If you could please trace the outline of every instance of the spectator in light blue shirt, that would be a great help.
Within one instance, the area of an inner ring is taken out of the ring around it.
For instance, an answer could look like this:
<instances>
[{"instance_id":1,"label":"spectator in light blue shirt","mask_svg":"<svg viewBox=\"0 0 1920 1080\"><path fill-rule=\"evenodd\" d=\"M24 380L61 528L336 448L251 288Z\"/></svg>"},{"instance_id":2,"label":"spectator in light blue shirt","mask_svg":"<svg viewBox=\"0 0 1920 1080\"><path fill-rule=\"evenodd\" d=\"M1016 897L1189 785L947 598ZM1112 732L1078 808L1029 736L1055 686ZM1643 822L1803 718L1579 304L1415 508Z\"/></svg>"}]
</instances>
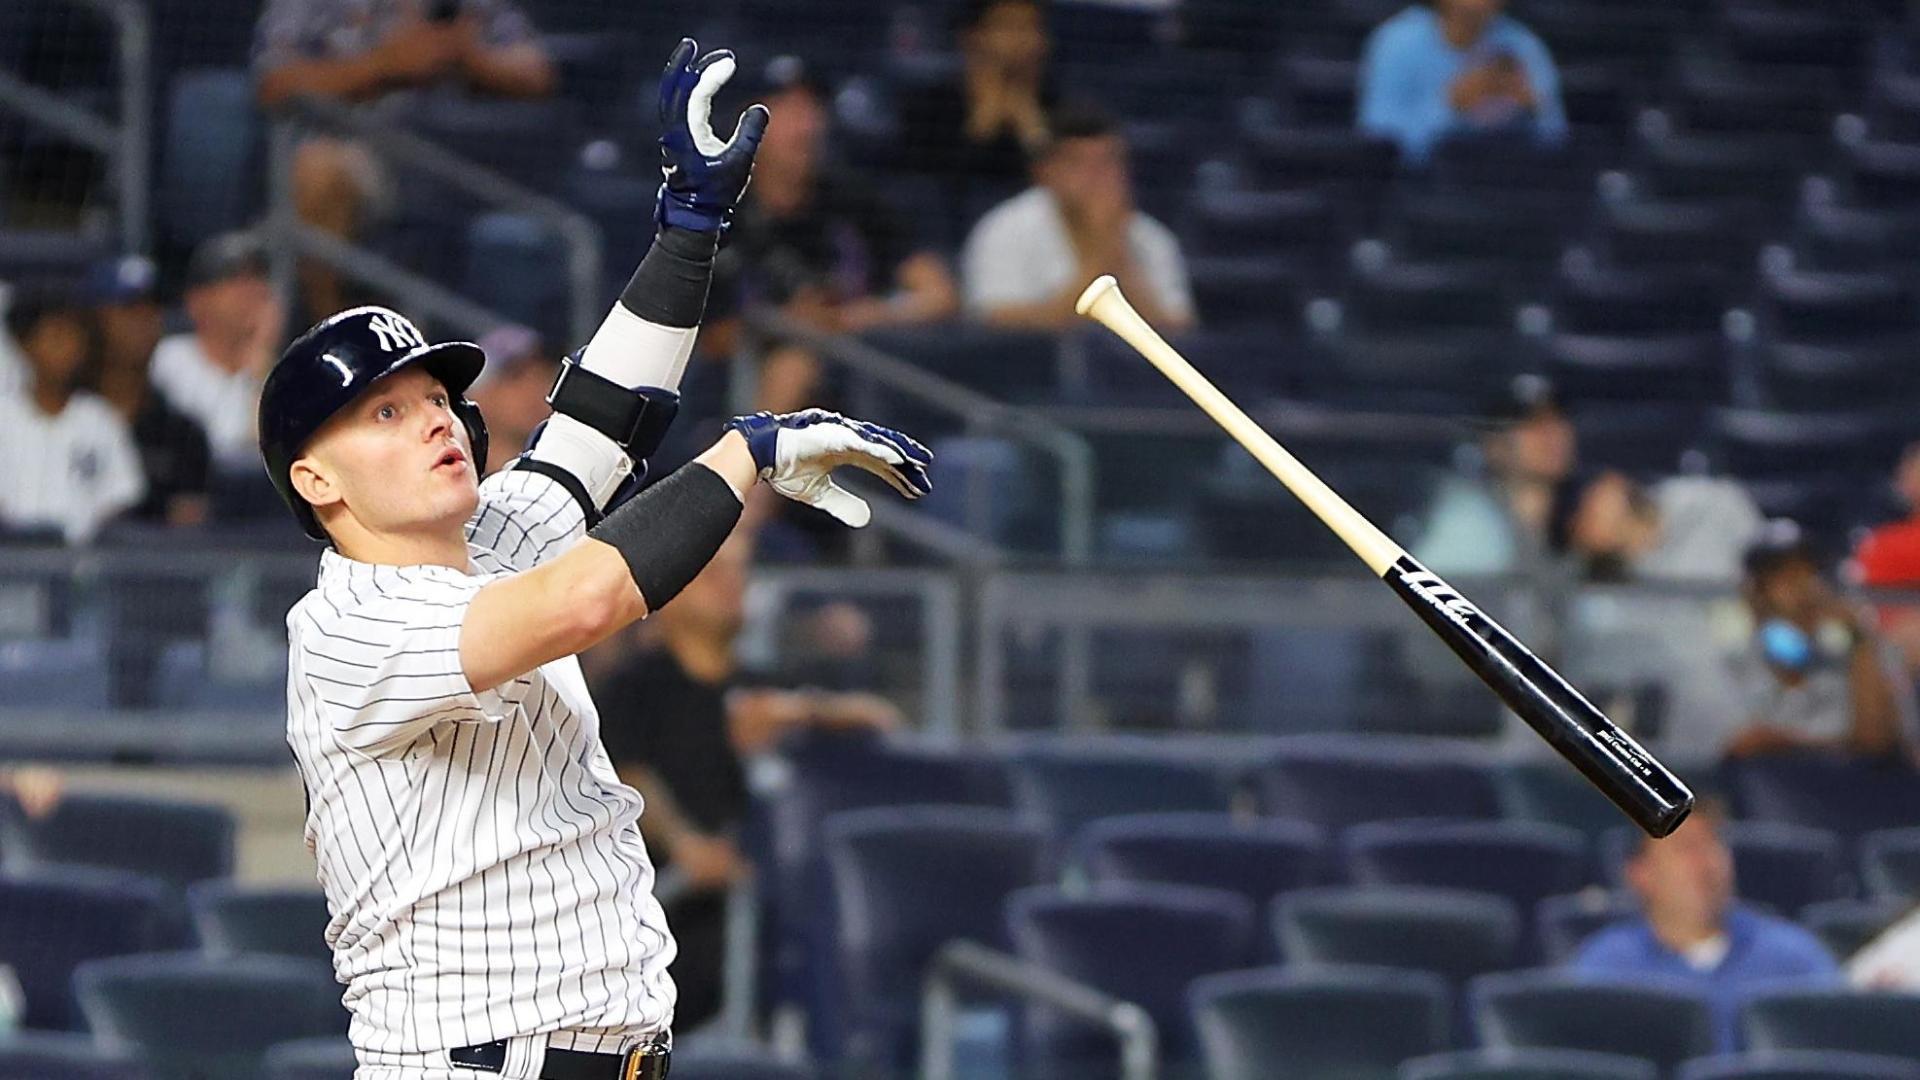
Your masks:
<instances>
[{"instance_id":1,"label":"spectator in light blue shirt","mask_svg":"<svg viewBox=\"0 0 1920 1080\"><path fill-rule=\"evenodd\" d=\"M1747 994L1786 982L1823 986L1840 985L1839 966L1818 939L1795 923L1734 903L1734 868L1731 854L1719 836L1719 808L1703 803L1688 821L1665 840L1640 839L1640 848L1626 865L1628 884L1642 901L1643 915L1600 929L1585 942L1571 964L1575 972L1611 979L1641 979L1658 983L1691 985L1713 1002L1716 1039L1721 1051L1736 1050L1738 1009Z\"/></svg>"},{"instance_id":2,"label":"spectator in light blue shirt","mask_svg":"<svg viewBox=\"0 0 1920 1080\"><path fill-rule=\"evenodd\" d=\"M1362 131L1394 140L1408 164L1424 163L1440 140L1455 134L1523 132L1548 145L1565 139L1567 125L1560 97L1558 74L1547 47L1533 32L1501 12L1506 0L1431 0L1411 6L1375 29L1366 43L1361 72L1358 125Z\"/></svg>"}]
</instances>

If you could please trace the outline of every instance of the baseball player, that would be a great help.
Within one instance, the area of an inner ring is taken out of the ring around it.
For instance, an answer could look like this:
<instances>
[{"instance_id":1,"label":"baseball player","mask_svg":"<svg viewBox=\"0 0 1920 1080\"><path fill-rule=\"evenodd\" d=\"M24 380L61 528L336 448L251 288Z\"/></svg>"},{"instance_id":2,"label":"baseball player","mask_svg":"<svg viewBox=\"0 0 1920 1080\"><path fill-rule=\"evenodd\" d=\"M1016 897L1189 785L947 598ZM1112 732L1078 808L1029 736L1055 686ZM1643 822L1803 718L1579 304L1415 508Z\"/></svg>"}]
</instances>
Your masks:
<instances>
[{"instance_id":1,"label":"baseball player","mask_svg":"<svg viewBox=\"0 0 1920 1080\"><path fill-rule=\"evenodd\" d=\"M289 739L310 802L305 831L332 914L327 930L363 1080L490 1075L553 1080L620 1080L666 1076L675 991L667 973L675 945L651 889L654 873L636 824L643 802L611 768L575 655L668 602L701 569L736 525L746 490L758 479L857 528L870 516L867 504L828 479L832 468L849 464L879 475L910 499L929 491L926 449L898 432L823 412L738 417L701 457L623 503L614 493L644 469L678 406L676 390L704 310L718 235L746 185L768 112L756 104L724 142L709 129L710 104L736 63L684 40L670 60L660 88L664 182L656 205L656 240L610 315L583 350L567 360L548 399L554 410L520 458L480 484L488 443L479 411L463 396L485 361L472 343L429 344L405 317L384 308L357 308L326 319L293 343L265 381L259 409L261 450L272 480L310 536L327 541L317 586L289 612Z\"/></svg>"}]
</instances>

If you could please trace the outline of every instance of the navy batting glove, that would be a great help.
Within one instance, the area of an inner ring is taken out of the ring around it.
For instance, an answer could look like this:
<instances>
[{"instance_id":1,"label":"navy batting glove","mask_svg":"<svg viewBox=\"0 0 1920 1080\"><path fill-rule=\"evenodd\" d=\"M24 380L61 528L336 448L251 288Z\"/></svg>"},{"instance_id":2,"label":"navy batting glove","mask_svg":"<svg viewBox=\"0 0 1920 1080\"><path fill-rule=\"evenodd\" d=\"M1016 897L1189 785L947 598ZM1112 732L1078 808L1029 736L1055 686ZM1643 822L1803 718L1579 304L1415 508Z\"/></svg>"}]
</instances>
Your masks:
<instances>
[{"instance_id":1,"label":"navy batting glove","mask_svg":"<svg viewBox=\"0 0 1920 1080\"><path fill-rule=\"evenodd\" d=\"M815 507L856 528L867 524L872 514L867 502L834 484L829 476L835 467L850 465L880 477L907 499L917 499L932 490L927 470L932 461L931 451L904 433L825 410L812 409L789 414L756 413L731 419L724 426L743 435L759 476L780 494Z\"/></svg>"},{"instance_id":2,"label":"navy batting glove","mask_svg":"<svg viewBox=\"0 0 1920 1080\"><path fill-rule=\"evenodd\" d=\"M764 105L754 104L742 116L731 139L723 141L711 129L712 98L736 71L736 60L729 50L717 50L695 60L699 47L693 39L683 39L672 55L659 85L660 141L664 179L656 202L656 224L715 234L723 230L750 181L753 158L771 115Z\"/></svg>"}]
</instances>

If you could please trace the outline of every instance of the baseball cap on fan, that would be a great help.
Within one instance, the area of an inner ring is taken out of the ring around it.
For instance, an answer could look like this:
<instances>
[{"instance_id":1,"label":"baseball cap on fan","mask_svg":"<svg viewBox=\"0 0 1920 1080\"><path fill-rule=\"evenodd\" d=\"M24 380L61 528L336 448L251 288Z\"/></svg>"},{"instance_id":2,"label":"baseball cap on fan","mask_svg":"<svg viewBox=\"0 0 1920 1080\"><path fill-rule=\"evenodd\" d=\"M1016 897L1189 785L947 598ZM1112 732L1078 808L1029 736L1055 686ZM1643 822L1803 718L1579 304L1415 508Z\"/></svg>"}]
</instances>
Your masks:
<instances>
[{"instance_id":1,"label":"baseball cap on fan","mask_svg":"<svg viewBox=\"0 0 1920 1080\"><path fill-rule=\"evenodd\" d=\"M97 261L89 269L82 285L81 298L89 305L116 305L129 304L152 298L156 289L157 272L152 260L140 255L125 255Z\"/></svg>"},{"instance_id":2,"label":"baseball cap on fan","mask_svg":"<svg viewBox=\"0 0 1920 1080\"><path fill-rule=\"evenodd\" d=\"M203 242L192 253L186 271L186 288L192 289L247 275L266 276L269 270L266 250L258 237L251 232L237 231L215 236Z\"/></svg>"},{"instance_id":3,"label":"baseball cap on fan","mask_svg":"<svg viewBox=\"0 0 1920 1080\"><path fill-rule=\"evenodd\" d=\"M1564 403L1551 380L1544 376L1535 374L1524 374L1512 378L1488 402L1483 412L1483 423L1496 428L1502 428L1534 418L1544 412L1564 413Z\"/></svg>"}]
</instances>

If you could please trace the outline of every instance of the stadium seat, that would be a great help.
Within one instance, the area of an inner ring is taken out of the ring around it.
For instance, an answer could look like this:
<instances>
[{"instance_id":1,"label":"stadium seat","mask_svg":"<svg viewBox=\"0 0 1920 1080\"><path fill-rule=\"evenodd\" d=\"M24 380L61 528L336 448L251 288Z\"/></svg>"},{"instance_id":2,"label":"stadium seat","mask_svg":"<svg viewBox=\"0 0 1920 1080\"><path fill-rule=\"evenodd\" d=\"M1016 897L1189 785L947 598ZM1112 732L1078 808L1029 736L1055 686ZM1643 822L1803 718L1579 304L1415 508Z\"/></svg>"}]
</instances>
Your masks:
<instances>
[{"instance_id":1,"label":"stadium seat","mask_svg":"<svg viewBox=\"0 0 1920 1080\"><path fill-rule=\"evenodd\" d=\"M78 964L93 959L171 948L180 944L173 918L173 897L165 885L155 879L88 869L58 867L0 875L0 959L13 970L25 993L24 1027L66 1031L82 1026L71 988L72 971Z\"/></svg>"},{"instance_id":2,"label":"stadium seat","mask_svg":"<svg viewBox=\"0 0 1920 1080\"><path fill-rule=\"evenodd\" d=\"M261 1074L265 1054L273 1045L295 1039L345 1034L348 1015L340 1003L341 990L325 965L283 957L206 958L195 954L160 954L89 961L75 972L75 988L90 1027L98 1035L135 1048L162 1080L252 1080Z\"/></svg>"},{"instance_id":3,"label":"stadium seat","mask_svg":"<svg viewBox=\"0 0 1920 1080\"><path fill-rule=\"evenodd\" d=\"M1574 892L1589 880L1587 847L1581 835L1571 829L1534 822L1405 823L1357 825L1344 835L1349 874L1356 884L1424 885L1493 893L1507 897L1529 915L1545 897Z\"/></svg>"},{"instance_id":4,"label":"stadium seat","mask_svg":"<svg viewBox=\"0 0 1920 1080\"><path fill-rule=\"evenodd\" d=\"M1920 219L1909 210L1884 210L1831 201L1810 199L1802 201L1792 238L1794 267L1822 271L1908 272L1920 254Z\"/></svg>"},{"instance_id":5,"label":"stadium seat","mask_svg":"<svg viewBox=\"0 0 1920 1080\"><path fill-rule=\"evenodd\" d=\"M1798 920L1819 938L1836 959L1844 962L1901 918L1912 906L1912 900L1902 899L1837 900L1813 904L1801 910Z\"/></svg>"},{"instance_id":6,"label":"stadium seat","mask_svg":"<svg viewBox=\"0 0 1920 1080\"><path fill-rule=\"evenodd\" d=\"M244 227L255 213L259 178L260 126L253 74L243 69L203 69L173 73L168 90L167 117L155 193L156 218L168 242L185 251L216 234Z\"/></svg>"},{"instance_id":7,"label":"stadium seat","mask_svg":"<svg viewBox=\"0 0 1920 1080\"><path fill-rule=\"evenodd\" d=\"M1765 905L1789 919L1811 904L1845 897L1850 883L1842 862L1842 847L1836 835L1824 830L1775 822L1731 822L1724 823L1719 830L1733 857L1738 897ZM1641 842L1633 829L1623 826L1607 834L1604 845L1604 860L1611 885L1625 887L1625 864Z\"/></svg>"},{"instance_id":8,"label":"stadium seat","mask_svg":"<svg viewBox=\"0 0 1920 1080\"><path fill-rule=\"evenodd\" d=\"M226 955L269 954L299 957L330 962L332 956L324 937L329 918L325 896L318 889L268 889L238 886L224 882L204 882L189 889L187 898L202 945L210 952Z\"/></svg>"},{"instance_id":9,"label":"stadium seat","mask_svg":"<svg viewBox=\"0 0 1920 1080\"><path fill-rule=\"evenodd\" d=\"M1435 192L1410 195L1395 200L1387 212L1382 234L1396 261L1425 264L1470 265L1485 274L1500 276L1526 290L1539 285L1557 264L1568 237L1569 222L1577 219L1577 210L1566 200L1514 193L1493 201L1480 192L1466 193Z\"/></svg>"},{"instance_id":10,"label":"stadium seat","mask_svg":"<svg viewBox=\"0 0 1920 1080\"><path fill-rule=\"evenodd\" d=\"M1297 52L1281 56L1274 66L1278 80L1284 88L1285 114L1292 122L1308 127L1340 127L1349 124L1356 113L1356 100L1360 83L1358 61L1351 56L1329 56L1311 52ZM1190 12L1183 12L1183 20L1190 22L1195 16Z\"/></svg>"},{"instance_id":11,"label":"stadium seat","mask_svg":"<svg viewBox=\"0 0 1920 1080\"><path fill-rule=\"evenodd\" d=\"M1744 758L1727 766L1729 782L1741 817L1785 822L1832 830L1843 837L1856 837L1875 830L1911 827L1911 806L1920 805L1920 774L1903 765L1888 766L1823 754ZM1811 418L1801 425L1772 424L1757 420L1750 429L1743 424L1741 432L1748 440L1741 453L1751 465L1773 464L1777 458L1824 456L1821 419ZM1878 436L1874 426L1856 422L1838 438L1843 448ZM1877 459L1881 447L1866 452ZM1855 451L1837 448L1836 452L1851 455ZM1897 444L1885 449L1897 451Z\"/></svg>"},{"instance_id":12,"label":"stadium seat","mask_svg":"<svg viewBox=\"0 0 1920 1080\"><path fill-rule=\"evenodd\" d=\"M1302 889L1277 898L1272 909L1274 930L1288 963L1385 966L1430 972L1457 984L1471 977L1516 966L1520 956L1522 919L1512 902L1502 897L1447 889L1375 886L1371 887Z\"/></svg>"},{"instance_id":13,"label":"stadium seat","mask_svg":"<svg viewBox=\"0 0 1920 1080\"><path fill-rule=\"evenodd\" d=\"M1507 332L1514 326L1514 302L1502 286L1471 269L1446 266L1394 264L1350 279L1343 301L1343 328L1387 335L1409 335L1459 331Z\"/></svg>"},{"instance_id":14,"label":"stadium seat","mask_svg":"<svg viewBox=\"0 0 1920 1080\"><path fill-rule=\"evenodd\" d=\"M1310 278L1281 262L1260 256L1190 259L1188 269L1199 319L1211 329L1259 329L1297 333L1304 332L1304 300L1301 292Z\"/></svg>"},{"instance_id":15,"label":"stadium seat","mask_svg":"<svg viewBox=\"0 0 1920 1080\"><path fill-rule=\"evenodd\" d=\"M1746 134L1673 132L1642 137L1638 149L1638 161L1633 170L1638 190L1655 198L1680 202L1705 199L1750 202L1774 209L1791 205L1799 193L1802 162L1784 150L1781 138L1768 134Z\"/></svg>"},{"instance_id":16,"label":"stadium seat","mask_svg":"<svg viewBox=\"0 0 1920 1080\"><path fill-rule=\"evenodd\" d=\"M1047 886L1018 891L1007 899L1009 935L1019 956L1118 998L1141 1006L1155 1022L1162 1060L1177 1063L1193 1060L1197 1048L1185 1004L1186 987L1197 977L1247 967L1254 955L1256 908L1241 896L1218 890L1159 884L1104 883L1080 897ZM1073 1070L1116 1061L1111 1035L1048 1007L1034 1004L1026 1012L1022 1062Z\"/></svg>"},{"instance_id":17,"label":"stadium seat","mask_svg":"<svg viewBox=\"0 0 1920 1080\"><path fill-rule=\"evenodd\" d=\"M119 1051L103 1047L90 1036L27 1032L0 1037L0 1080L150 1080L148 1071Z\"/></svg>"},{"instance_id":18,"label":"stadium seat","mask_svg":"<svg viewBox=\"0 0 1920 1080\"><path fill-rule=\"evenodd\" d=\"M1920 901L1920 828L1875 830L1861 839L1862 873L1866 888L1873 896L1910 902Z\"/></svg>"},{"instance_id":19,"label":"stadium seat","mask_svg":"<svg viewBox=\"0 0 1920 1080\"><path fill-rule=\"evenodd\" d=\"M1553 380L1557 389L1573 400L1671 401L1708 403L1729 401L1728 364L1725 345L1717 335L1625 336L1555 333L1545 338L1540 345L1544 370Z\"/></svg>"},{"instance_id":20,"label":"stadium seat","mask_svg":"<svg viewBox=\"0 0 1920 1080\"><path fill-rule=\"evenodd\" d=\"M974 807L893 806L834 814L824 824L835 905L836 949L842 996L821 1002L845 1014L841 1024L827 1023L830 1033L844 1028L844 1050L828 1035L826 1051L840 1050L848 1060L900 1064L911 1058L920 984L927 962L945 942L964 937L994 947L1007 947L1002 904L1009 892L1040 880L1045 839L1037 828L1004 812Z\"/></svg>"},{"instance_id":21,"label":"stadium seat","mask_svg":"<svg viewBox=\"0 0 1920 1080\"><path fill-rule=\"evenodd\" d=\"M1708 439L1722 468L1741 478L1756 478L1844 473L1879 474L1890 468L1900 449L1894 418L1879 412L1837 413L1779 413L1747 409L1720 409L1711 414ZM1735 771L1741 785L1758 783L1770 789L1782 784L1817 783L1850 777L1870 782L1877 771L1871 764L1834 761L1824 768L1813 755L1740 762Z\"/></svg>"},{"instance_id":22,"label":"stadium seat","mask_svg":"<svg viewBox=\"0 0 1920 1080\"><path fill-rule=\"evenodd\" d=\"M1369 202L1393 177L1398 152L1392 143L1354 132L1349 128L1261 126L1244 131L1242 148L1247 160L1249 179L1255 188L1283 190L1317 190Z\"/></svg>"},{"instance_id":23,"label":"stadium seat","mask_svg":"<svg viewBox=\"0 0 1920 1080\"><path fill-rule=\"evenodd\" d=\"M1892 210L1907 210L1913 207L1915 198L1920 196L1920 144L1879 140L1842 144L1840 150L1843 187L1849 202L1861 206Z\"/></svg>"},{"instance_id":24,"label":"stadium seat","mask_svg":"<svg viewBox=\"0 0 1920 1080\"><path fill-rule=\"evenodd\" d=\"M1651 1062L1632 1057L1583 1051L1547 1049L1469 1051L1436 1055L1403 1063L1398 1080L1658 1080L1660 1073Z\"/></svg>"},{"instance_id":25,"label":"stadium seat","mask_svg":"<svg viewBox=\"0 0 1920 1080\"><path fill-rule=\"evenodd\" d=\"M351 1043L343 1037L330 1037L292 1040L274 1045L266 1053L263 1062L264 1080L352 1080L357 1066L357 1059Z\"/></svg>"},{"instance_id":26,"label":"stadium seat","mask_svg":"<svg viewBox=\"0 0 1920 1080\"><path fill-rule=\"evenodd\" d=\"M99 641L91 638L32 639L0 643L0 698L13 708L44 708L89 710L105 709L109 702L110 674L106 654Z\"/></svg>"},{"instance_id":27,"label":"stadium seat","mask_svg":"<svg viewBox=\"0 0 1920 1080\"><path fill-rule=\"evenodd\" d=\"M197 881L228 877L233 871L235 822L227 809L214 805L142 797L75 794L65 797L48 817L32 821L16 816L0 817L0 832L11 860L33 866L78 865L145 874L181 888Z\"/></svg>"},{"instance_id":28,"label":"stadium seat","mask_svg":"<svg viewBox=\"0 0 1920 1080\"><path fill-rule=\"evenodd\" d=\"M1740 1013L1747 1048L1760 1051L1803 1050L1835 1050L1920 1059L1920 994L1809 989L1762 992L1747 1000Z\"/></svg>"},{"instance_id":29,"label":"stadium seat","mask_svg":"<svg viewBox=\"0 0 1920 1080\"><path fill-rule=\"evenodd\" d=\"M1016 809L1046 824L1059 844L1096 819L1127 814L1174 812L1226 813L1233 795L1233 779L1214 763L1176 758L1149 741L1129 743L1108 740L1079 742L1055 741L1017 749L1012 756Z\"/></svg>"},{"instance_id":30,"label":"stadium seat","mask_svg":"<svg viewBox=\"0 0 1920 1080\"><path fill-rule=\"evenodd\" d=\"M1325 193L1310 191L1243 191L1206 189L1195 194L1188 206L1182 226L1188 248L1194 255L1207 258L1262 258L1294 270L1331 269L1343 266L1355 228L1340 199Z\"/></svg>"},{"instance_id":31,"label":"stadium seat","mask_svg":"<svg viewBox=\"0 0 1920 1080\"><path fill-rule=\"evenodd\" d=\"M1077 837L1077 861L1094 881L1163 883L1213 888L1239 893L1258 909L1275 895L1319 882L1328 870L1328 844L1322 831L1300 822L1238 819L1226 814L1134 814L1100 819L1088 825Z\"/></svg>"},{"instance_id":32,"label":"stadium seat","mask_svg":"<svg viewBox=\"0 0 1920 1080\"><path fill-rule=\"evenodd\" d=\"M1262 809L1268 815L1309 822L1333 830L1358 824L1412 818L1493 820L1502 816L1499 795L1486 766L1438 740L1348 739L1308 739L1286 744L1257 775Z\"/></svg>"},{"instance_id":33,"label":"stadium seat","mask_svg":"<svg viewBox=\"0 0 1920 1080\"><path fill-rule=\"evenodd\" d=\"M1506 763L1496 770L1495 777L1505 817L1517 820L1538 821L1574 828L1593 839L1618 826L1623 819L1620 811L1590 782L1567 762L1554 758Z\"/></svg>"},{"instance_id":34,"label":"stadium seat","mask_svg":"<svg viewBox=\"0 0 1920 1080\"><path fill-rule=\"evenodd\" d=\"M1843 342L1862 343L1906 339L1920 329L1920 301L1909 286L1893 275L1862 272L1825 272L1782 270L1763 275L1756 309L1765 332L1790 341L1828 343Z\"/></svg>"},{"instance_id":35,"label":"stadium seat","mask_svg":"<svg viewBox=\"0 0 1920 1080\"><path fill-rule=\"evenodd\" d=\"M1469 990L1482 1044L1494 1048L1552 1047L1593 1051L1647 1059L1666 1072L1685 1060L1711 1053L1715 1047L1710 1005L1704 997L1679 990L1627 983L1594 981L1554 971L1486 975L1475 980Z\"/></svg>"},{"instance_id":36,"label":"stadium seat","mask_svg":"<svg viewBox=\"0 0 1920 1080\"><path fill-rule=\"evenodd\" d=\"M1782 1052L1776 1051L1711 1056L1683 1064L1675 1080L1915 1080L1920 1077L1920 1062L1895 1057L1827 1051Z\"/></svg>"},{"instance_id":37,"label":"stadium seat","mask_svg":"<svg viewBox=\"0 0 1920 1080\"><path fill-rule=\"evenodd\" d=\"M1400 1061L1437 1052L1446 1046L1451 1001L1444 979L1418 972L1362 968L1315 968L1302 970L1266 969L1209 976L1195 981L1188 992L1210 1080L1272 1080L1277 1063L1284 1063L1288 1076L1339 1077L1343 1080L1393 1080Z\"/></svg>"},{"instance_id":38,"label":"stadium seat","mask_svg":"<svg viewBox=\"0 0 1920 1080\"><path fill-rule=\"evenodd\" d=\"M1540 901L1535 910L1541 958L1550 964L1559 964L1571 959L1593 933L1616 922L1637 916L1640 912L1639 902L1629 894L1588 889L1575 893L1549 897Z\"/></svg>"},{"instance_id":39,"label":"stadium seat","mask_svg":"<svg viewBox=\"0 0 1920 1080\"><path fill-rule=\"evenodd\" d=\"M1850 75L1865 67L1872 54L1874 23L1844 10L1731 4L1725 7L1720 23L1721 38L1731 55L1741 64L1765 70L1783 67L1791 69L1826 69Z\"/></svg>"},{"instance_id":40,"label":"stadium seat","mask_svg":"<svg viewBox=\"0 0 1920 1080\"><path fill-rule=\"evenodd\" d=\"M1624 337L1720 336L1727 300L1720 283L1713 275L1692 269L1631 269L1596 266L1587 259L1564 270L1555 282L1550 298L1555 330L1572 334Z\"/></svg>"},{"instance_id":41,"label":"stadium seat","mask_svg":"<svg viewBox=\"0 0 1920 1080\"><path fill-rule=\"evenodd\" d=\"M1750 274L1756 264L1761 232L1750 210L1734 206L1642 200L1604 204L1595 238L1601 251L1616 266L1631 268L1713 270L1740 275Z\"/></svg>"}]
</instances>

